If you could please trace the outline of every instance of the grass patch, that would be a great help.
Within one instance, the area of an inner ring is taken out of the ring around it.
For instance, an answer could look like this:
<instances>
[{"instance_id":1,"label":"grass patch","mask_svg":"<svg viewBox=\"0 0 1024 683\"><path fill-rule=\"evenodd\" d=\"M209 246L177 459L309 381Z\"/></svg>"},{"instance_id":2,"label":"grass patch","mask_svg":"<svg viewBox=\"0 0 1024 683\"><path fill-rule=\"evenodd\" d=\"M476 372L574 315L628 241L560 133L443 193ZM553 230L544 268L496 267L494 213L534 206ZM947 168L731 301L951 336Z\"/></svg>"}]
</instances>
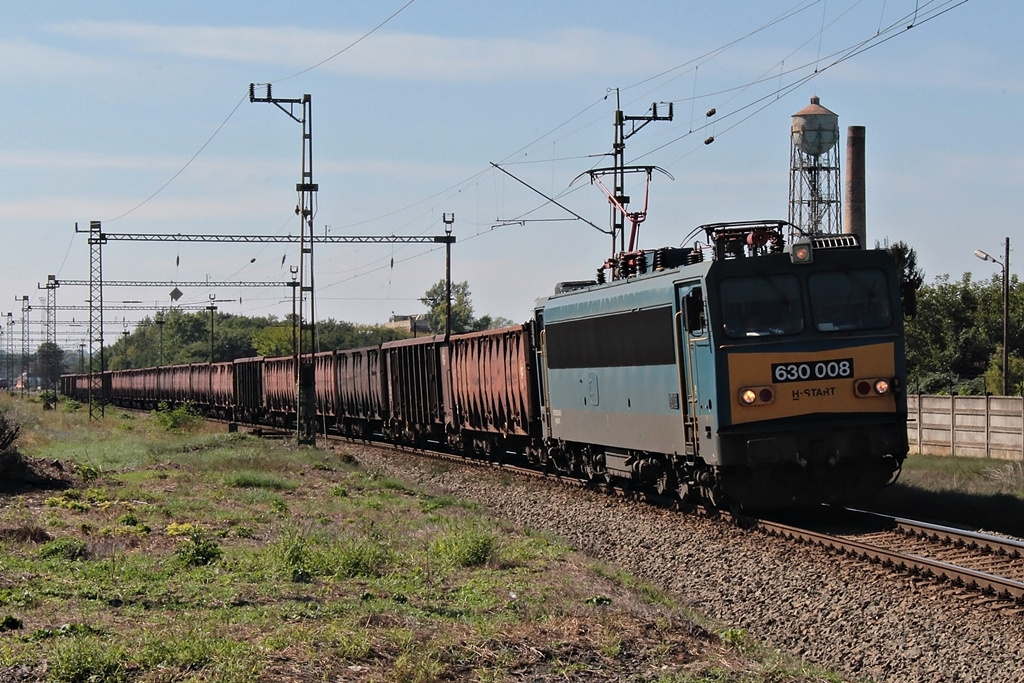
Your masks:
<instances>
[{"instance_id":1,"label":"grass patch","mask_svg":"<svg viewBox=\"0 0 1024 683\"><path fill-rule=\"evenodd\" d=\"M226 478L225 483L230 486L238 488L260 488L278 491L287 491L294 490L298 485L275 474L253 470L234 472Z\"/></svg>"},{"instance_id":2,"label":"grass patch","mask_svg":"<svg viewBox=\"0 0 1024 683\"><path fill-rule=\"evenodd\" d=\"M870 509L898 516L931 520L959 527L1003 533L1024 538L1024 463L983 458L914 455L907 458L900 479L867 505Z\"/></svg>"},{"instance_id":3,"label":"grass patch","mask_svg":"<svg viewBox=\"0 0 1024 683\"><path fill-rule=\"evenodd\" d=\"M444 495L434 496L381 470L364 471L352 455L218 433L201 424L168 430L160 415L110 415L89 423L86 411L48 410L19 403L8 407L23 425L18 446L30 457L64 461L76 475L72 489L15 495L0 511L1 575L17 579L0 585L0 668L18 665L51 681L172 681L356 680L397 681L586 679L595 671L605 679L786 683L813 680L798 663L779 666L777 657L751 657L748 639L739 639L743 651L696 624L682 606L617 569L597 567L556 538L510 527L487 518L481 506Z\"/></svg>"}]
</instances>

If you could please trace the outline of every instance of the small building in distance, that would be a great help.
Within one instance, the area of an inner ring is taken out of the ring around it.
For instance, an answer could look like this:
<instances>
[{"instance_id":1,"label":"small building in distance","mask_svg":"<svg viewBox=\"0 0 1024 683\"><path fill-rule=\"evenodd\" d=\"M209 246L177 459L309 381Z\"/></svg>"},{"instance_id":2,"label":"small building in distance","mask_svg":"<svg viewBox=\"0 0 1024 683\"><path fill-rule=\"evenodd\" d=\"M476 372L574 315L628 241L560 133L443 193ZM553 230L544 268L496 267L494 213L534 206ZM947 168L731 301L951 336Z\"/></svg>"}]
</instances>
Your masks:
<instances>
[{"instance_id":1,"label":"small building in distance","mask_svg":"<svg viewBox=\"0 0 1024 683\"><path fill-rule=\"evenodd\" d=\"M388 322L384 324L385 327L403 330L413 337L429 335L430 332L426 314L398 315L392 313Z\"/></svg>"}]
</instances>

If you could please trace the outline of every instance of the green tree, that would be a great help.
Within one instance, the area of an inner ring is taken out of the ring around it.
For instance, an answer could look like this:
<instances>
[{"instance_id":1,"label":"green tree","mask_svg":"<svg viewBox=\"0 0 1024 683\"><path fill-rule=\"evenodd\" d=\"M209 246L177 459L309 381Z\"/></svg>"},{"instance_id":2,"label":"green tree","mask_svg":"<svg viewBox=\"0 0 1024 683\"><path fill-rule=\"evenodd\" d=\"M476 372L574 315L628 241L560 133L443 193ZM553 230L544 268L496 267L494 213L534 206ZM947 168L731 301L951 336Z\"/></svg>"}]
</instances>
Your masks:
<instances>
[{"instance_id":1,"label":"green tree","mask_svg":"<svg viewBox=\"0 0 1024 683\"><path fill-rule=\"evenodd\" d=\"M510 326L514 324L510 319L485 315L479 318L473 318L473 307L468 282L464 281L460 283L452 283L451 330L453 334L486 330ZM446 291L445 280L442 279L428 289L420 300L428 309L427 320L430 331L435 334L443 334L445 329L446 303Z\"/></svg>"},{"instance_id":2,"label":"green tree","mask_svg":"<svg viewBox=\"0 0 1024 683\"><path fill-rule=\"evenodd\" d=\"M951 281L948 275L938 276L934 283L923 285L918 292L918 315L906 323L906 345L908 372L912 390L924 393L944 393L979 394L986 391L1001 390L1001 380L995 385L985 380L985 374L993 372L993 366L1001 378L1002 308L1002 283L1000 273L985 281L975 281L970 273L965 273L959 281ZM1015 375L1013 358L1021 356L1022 328L1021 316L1024 311L1024 292L1014 277L1010 289L1009 344L1010 358L1010 387L1017 387L1021 383L1020 375Z\"/></svg>"},{"instance_id":3,"label":"green tree","mask_svg":"<svg viewBox=\"0 0 1024 683\"><path fill-rule=\"evenodd\" d=\"M44 388L52 388L56 386L60 376L64 369L63 363L64 351L56 344L49 342L45 342L39 346L37 351L36 370L37 374L41 377Z\"/></svg>"},{"instance_id":4,"label":"green tree","mask_svg":"<svg viewBox=\"0 0 1024 683\"><path fill-rule=\"evenodd\" d=\"M903 303L904 314L909 318L913 318L917 312L917 293L923 285L925 277L924 272L918 267L916 251L904 242L898 241L888 247L887 251L891 254L896 262L900 277L901 299Z\"/></svg>"},{"instance_id":5,"label":"green tree","mask_svg":"<svg viewBox=\"0 0 1024 683\"><path fill-rule=\"evenodd\" d=\"M469 287L467 280L459 283L451 283L451 330L452 334L473 331L474 319ZM433 334L443 334L445 330L446 314L446 281L442 279L427 290L420 300L428 309L427 318L429 328Z\"/></svg>"},{"instance_id":6,"label":"green tree","mask_svg":"<svg viewBox=\"0 0 1024 683\"><path fill-rule=\"evenodd\" d=\"M257 356L275 357L293 354L293 330L290 323L276 325L267 326L252 335L252 344Z\"/></svg>"}]
</instances>

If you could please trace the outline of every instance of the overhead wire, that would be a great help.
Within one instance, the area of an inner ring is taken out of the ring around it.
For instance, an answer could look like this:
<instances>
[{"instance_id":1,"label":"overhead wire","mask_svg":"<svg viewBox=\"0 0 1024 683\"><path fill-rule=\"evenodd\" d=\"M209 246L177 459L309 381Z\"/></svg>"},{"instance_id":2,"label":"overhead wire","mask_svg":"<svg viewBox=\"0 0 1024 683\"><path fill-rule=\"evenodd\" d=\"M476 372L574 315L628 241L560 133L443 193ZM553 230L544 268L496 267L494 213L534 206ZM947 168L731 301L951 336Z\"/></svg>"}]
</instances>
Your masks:
<instances>
[{"instance_id":1,"label":"overhead wire","mask_svg":"<svg viewBox=\"0 0 1024 683\"><path fill-rule=\"evenodd\" d=\"M695 80L693 96L673 101L680 102L711 97L728 92L740 93L753 86L769 80L779 79L779 86L767 95L758 98L731 112L718 116L716 120L726 120L754 107L753 111L726 128L718 132L719 136L731 130L771 104L764 101L773 97L777 99L832 67L888 41L902 33L896 33L879 40L875 40L893 30L891 26L881 30L882 18L875 39L869 39L832 53L825 58L835 57L834 61L808 75L786 84L782 84L784 74L797 73L807 68L807 64L791 69L781 67L777 77L772 66L770 79L764 74L742 85L698 95ZM803 0L781 14L742 36L686 62L621 88L620 92L630 91L643 85L659 81L657 88L662 88L678 78L680 70L695 63L693 70L737 44L816 5L825 0ZM549 158L535 161L525 159L530 150L597 106L609 96L607 92L603 97L588 105L547 132L504 157L501 164L548 163L590 158L599 160L608 156L611 151L593 155L571 156L557 159ZM342 230L381 221L420 205L433 202L434 207L438 206L437 199L449 198L474 182L478 182L489 173L493 175L494 169L485 168L450 186L425 198L374 217L340 226ZM138 205L107 221L120 219L136 210L151 200L179 176L212 141L248 96L248 91L211 136L186 164L155 192ZM307 68L277 80L277 82L293 78L316 68L336 58L367 38L392 20L412 4L413 0L407 2L368 32L332 55ZM930 0L922 5L917 1L911 25L904 30L925 23L967 2L969 0L947 0L930 14L921 15L920 11L940 1ZM646 151L634 158L641 159L677 142L705 128L706 124ZM553 139L551 145L596 123L601 119L594 119ZM531 216L549 204L544 202L507 220L513 222ZM325 289L386 267L382 266L327 285ZM568 187L554 196L560 198L580 190L583 186ZM434 248L405 258L398 259L398 264L438 250ZM820 61L821 34L825 31L825 10L823 10L822 26L817 35L819 39L819 55L815 61ZM494 228L463 239L464 241L495 232ZM692 150L672 163L676 163L696 150ZM784 65L785 58L776 64Z\"/></svg>"}]
</instances>

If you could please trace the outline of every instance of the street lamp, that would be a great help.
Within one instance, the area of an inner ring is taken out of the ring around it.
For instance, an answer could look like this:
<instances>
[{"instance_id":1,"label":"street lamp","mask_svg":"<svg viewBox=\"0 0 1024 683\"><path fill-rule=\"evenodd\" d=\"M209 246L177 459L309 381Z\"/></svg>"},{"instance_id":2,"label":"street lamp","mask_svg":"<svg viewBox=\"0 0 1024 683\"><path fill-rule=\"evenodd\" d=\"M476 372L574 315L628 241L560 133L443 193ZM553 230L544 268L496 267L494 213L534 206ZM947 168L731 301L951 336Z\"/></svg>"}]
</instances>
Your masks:
<instances>
[{"instance_id":1,"label":"street lamp","mask_svg":"<svg viewBox=\"0 0 1024 683\"><path fill-rule=\"evenodd\" d=\"M130 332L128 328L128 324L126 318L123 321L123 329L122 333L124 342L124 349L125 367L130 369L129 342L129 338Z\"/></svg>"},{"instance_id":2,"label":"street lamp","mask_svg":"<svg viewBox=\"0 0 1024 683\"><path fill-rule=\"evenodd\" d=\"M159 361L158 365L161 366L164 364L163 348L163 333L165 321L164 313L162 310L155 313L154 320L155 324L158 326L159 348Z\"/></svg>"},{"instance_id":3,"label":"street lamp","mask_svg":"<svg viewBox=\"0 0 1024 683\"><path fill-rule=\"evenodd\" d=\"M1002 369L1002 395L1008 395L1008 332L1009 310L1009 265L1010 243L1009 237L1005 238L1005 244L1004 260L1000 261L981 250L975 250L974 255L980 259L998 264L1002 269L1003 309Z\"/></svg>"},{"instance_id":4,"label":"street lamp","mask_svg":"<svg viewBox=\"0 0 1024 683\"><path fill-rule=\"evenodd\" d=\"M453 242L452 233L455 216L453 212L452 214L443 214L442 219L444 224L446 252L446 306L445 329L445 343L449 341L451 330L451 243Z\"/></svg>"},{"instance_id":5,"label":"street lamp","mask_svg":"<svg viewBox=\"0 0 1024 683\"><path fill-rule=\"evenodd\" d=\"M210 304L206 307L210 314L210 360L211 366L214 361L214 325L215 313L217 310L215 294L210 294L209 296Z\"/></svg>"}]
</instances>

